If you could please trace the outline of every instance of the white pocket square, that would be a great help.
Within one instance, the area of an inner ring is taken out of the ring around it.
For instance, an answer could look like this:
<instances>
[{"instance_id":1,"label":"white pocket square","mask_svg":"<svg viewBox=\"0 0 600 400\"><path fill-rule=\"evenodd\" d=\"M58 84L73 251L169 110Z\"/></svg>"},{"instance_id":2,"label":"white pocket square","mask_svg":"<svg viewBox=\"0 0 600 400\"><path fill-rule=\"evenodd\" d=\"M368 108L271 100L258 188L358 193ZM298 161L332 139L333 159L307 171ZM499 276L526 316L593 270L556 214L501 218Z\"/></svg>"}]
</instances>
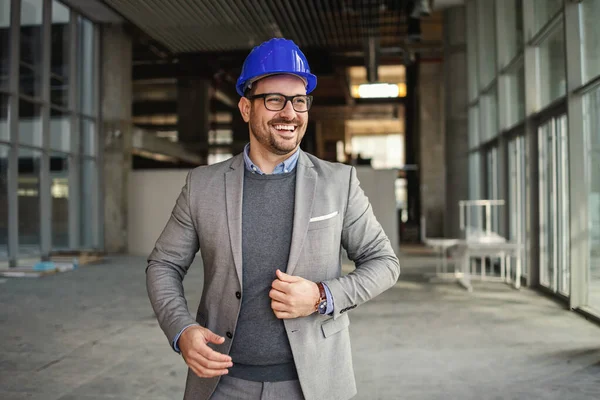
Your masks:
<instances>
[{"instance_id":1,"label":"white pocket square","mask_svg":"<svg viewBox=\"0 0 600 400\"><path fill-rule=\"evenodd\" d=\"M321 216L311 218L309 222L313 222L325 220L335 217L337 214L338 216L338 211L336 211L329 214Z\"/></svg>"}]
</instances>

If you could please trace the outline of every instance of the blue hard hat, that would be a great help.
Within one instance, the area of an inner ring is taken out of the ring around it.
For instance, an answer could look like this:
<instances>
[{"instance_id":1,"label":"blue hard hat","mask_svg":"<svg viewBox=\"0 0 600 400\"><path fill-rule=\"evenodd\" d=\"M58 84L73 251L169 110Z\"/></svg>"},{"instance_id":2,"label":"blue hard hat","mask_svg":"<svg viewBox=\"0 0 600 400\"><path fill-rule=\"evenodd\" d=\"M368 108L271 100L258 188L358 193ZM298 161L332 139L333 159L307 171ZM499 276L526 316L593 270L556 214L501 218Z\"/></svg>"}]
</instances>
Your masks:
<instances>
[{"instance_id":1,"label":"blue hard hat","mask_svg":"<svg viewBox=\"0 0 600 400\"><path fill-rule=\"evenodd\" d=\"M244 92L248 85L262 77L269 75L280 74L292 74L298 76L306 81L306 88L307 94L313 91L317 84L317 77L311 73L306 57L295 43L291 40L280 38L273 38L253 48L245 60L242 69L241 73L237 81L236 88L239 95L244 97Z\"/></svg>"}]
</instances>

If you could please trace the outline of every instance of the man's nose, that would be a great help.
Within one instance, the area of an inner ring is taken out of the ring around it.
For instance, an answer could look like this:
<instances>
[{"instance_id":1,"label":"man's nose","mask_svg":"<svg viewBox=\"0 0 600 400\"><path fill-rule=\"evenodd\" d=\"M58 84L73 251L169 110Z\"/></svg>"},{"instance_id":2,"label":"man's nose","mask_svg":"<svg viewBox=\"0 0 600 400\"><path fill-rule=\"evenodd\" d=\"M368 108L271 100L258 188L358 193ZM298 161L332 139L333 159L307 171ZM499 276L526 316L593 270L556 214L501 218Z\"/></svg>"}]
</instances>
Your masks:
<instances>
[{"instance_id":1,"label":"man's nose","mask_svg":"<svg viewBox=\"0 0 600 400\"><path fill-rule=\"evenodd\" d=\"M289 101L286 101L285 107L280 111L280 115L283 117L287 119L293 119L295 116L295 111L293 108L292 102L288 100Z\"/></svg>"}]
</instances>

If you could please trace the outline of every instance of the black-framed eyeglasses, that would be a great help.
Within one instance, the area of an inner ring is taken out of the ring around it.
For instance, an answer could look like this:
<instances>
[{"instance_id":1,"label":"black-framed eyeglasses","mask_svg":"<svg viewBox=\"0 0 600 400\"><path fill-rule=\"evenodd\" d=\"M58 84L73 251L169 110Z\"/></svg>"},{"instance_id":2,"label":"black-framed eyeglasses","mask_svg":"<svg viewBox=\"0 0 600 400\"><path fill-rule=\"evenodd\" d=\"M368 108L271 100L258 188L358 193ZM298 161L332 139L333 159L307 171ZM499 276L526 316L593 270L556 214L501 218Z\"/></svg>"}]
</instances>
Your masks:
<instances>
[{"instance_id":1,"label":"black-framed eyeglasses","mask_svg":"<svg viewBox=\"0 0 600 400\"><path fill-rule=\"evenodd\" d=\"M309 95L302 95L288 96L278 93L265 93L261 94L257 94L247 97L250 101L261 97L264 101L265 108L270 111L280 111L284 109L288 101L290 101L295 111L300 113L307 112L311 108L313 97Z\"/></svg>"}]
</instances>

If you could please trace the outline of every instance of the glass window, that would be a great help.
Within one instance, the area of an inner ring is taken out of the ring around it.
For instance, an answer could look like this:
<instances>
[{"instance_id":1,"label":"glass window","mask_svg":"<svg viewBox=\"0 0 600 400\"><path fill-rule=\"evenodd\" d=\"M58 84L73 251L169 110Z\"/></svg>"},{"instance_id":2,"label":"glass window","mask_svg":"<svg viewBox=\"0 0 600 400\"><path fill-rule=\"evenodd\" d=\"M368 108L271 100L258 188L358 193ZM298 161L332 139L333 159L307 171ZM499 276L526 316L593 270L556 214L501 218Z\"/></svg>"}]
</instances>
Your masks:
<instances>
[{"instance_id":1,"label":"glass window","mask_svg":"<svg viewBox=\"0 0 600 400\"><path fill-rule=\"evenodd\" d=\"M472 106L469 110L469 119L468 123L469 127L469 148L473 148L478 146L480 142L479 135L480 126L479 125L479 106Z\"/></svg>"},{"instance_id":2,"label":"glass window","mask_svg":"<svg viewBox=\"0 0 600 400\"><path fill-rule=\"evenodd\" d=\"M8 258L8 232L9 228L8 219L8 168L10 147L6 145L0 145L0 259L4 259Z\"/></svg>"},{"instance_id":3,"label":"glass window","mask_svg":"<svg viewBox=\"0 0 600 400\"><path fill-rule=\"evenodd\" d=\"M533 29L530 33L529 38L531 38L541 30L561 9L563 5L563 0L533 0Z\"/></svg>"},{"instance_id":4,"label":"glass window","mask_svg":"<svg viewBox=\"0 0 600 400\"><path fill-rule=\"evenodd\" d=\"M497 96L497 90L494 88L481 97L482 112L480 116L482 125L481 138L482 142L488 141L496 136L498 132Z\"/></svg>"},{"instance_id":5,"label":"glass window","mask_svg":"<svg viewBox=\"0 0 600 400\"><path fill-rule=\"evenodd\" d=\"M70 68L69 62L70 58L70 36L69 34L70 10L59 2L53 0L52 4L51 51L51 103L66 107L68 103L69 74Z\"/></svg>"},{"instance_id":6,"label":"glass window","mask_svg":"<svg viewBox=\"0 0 600 400\"><path fill-rule=\"evenodd\" d=\"M474 0L467 3L467 35L466 39L467 45L468 69L468 77L469 99L471 101L475 100L479 94L478 77L477 50L477 21L476 4Z\"/></svg>"},{"instance_id":7,"label":"glass window","mask_svg":"<svg viewBox=\"0 0 600 400\"><path fill-rule=\"evenodd\" d=\"M525 87L524 72L524 65L522 62L515 71L508 74L507 77L508 91L507 118L508 128L522 121L525 117L525 95L524 91Z\"/></svg>"},{"instance_id":8,"label":"glass window","mask_svg":"<svg viewBox=\"0 0 600 400\"><path fill-rule=\"evenodd\" d=\"M35 97L41 97L42 81L41 71L42 69L42 59L43 55L42 48L43 43L42 38L43 4L43 0L21 0L21 32L20 53L21 57L20 64L20 92Z\"/></svg>"},{"instance_id":9,"label":"glass window","mask_svg":"<svg viewBox=\"0 0 600 400\"><path fill-rule=\"evenodd\" d=\"M540 106L543 107L555 100L565 95L566 89L565 57L564 28L562 24L538 47L539 84L540 82Z\"/></svg>"},{"instance_id":10,"label":"glass window","mask_svg":"<svg viewBox=\"0 0 600 400\"><path fill-rule=\"evenodd\" d=\"M523 47L523 25L522 0L504 0L499 10L501 14L499 22L501 24L500 28L500 32L506 44L505 51L500 60L500 68L504 67L509 64L512 59L518 54Z\"/></svg>"},{"instance_id":11,"label":"glass window","mask_svg":"<svg viewBox=\"0 0 600 400\"><path fill-rule=\"evenodd\" d=\"M52 153L50 157L51 197L52 195L52 247L55 249L64 249L69 247L69 159L68 155L60 153Z\"/></svg>"},{"instance_id":12,"label":"glass window","mask_svg":"<svg viewBox=\"0 0 600 400\"><path fill-rule=\"evenodd\" d=\"M54 150L69 152L71 149L71 115L66 112L52 108L51 107L50 120L50 148Z\"/></svg>"},{"instance_id":13,"label":"glass window","mask_svg":"<svg viewBox=\"0 0 600 400\"><path fill-rule=\"evenodd\" d=\"M11 49L10 42L10 29L11 7L11 0L0 0L0 88L8 88L9 84L8 80L10 69L10 53Z\"/></svg>"},{"instance_id":14,"label":"glass window","mask_svg":"<svg viewBox=\"0 0 600 400\"><path fill-rule=\"evenodd\" d=\"M584 97L584 128L587 153L587 172L589 185L588 194L589 252L589 280L588 305L600 310L600 113L597 112L600 108L600 88Z\"/></svg>"},{"instance_id":15,"label":"glass window","mask_svg":"<svg viewBox=\"0 0 600 400\"><path fill-rule=\"evenodd\" d=\"M78 17L79 49L78 55L79 61L78 65L79 73L79 99L81 112L87 115L94 116L95 114L96 97L94 81L95 69L95 51L94 26L92 22L84 18Z\"/></svg>"},{"instance_id":16,"label":"glass window","mask_svg":"<svg viewBox=\"0 0 600 400\"><path fill-rule=\"evenodd\" d=\"M527 276L527 253L528 249L527 226L527 205L526 201L527 185L526 163L527 163L525 140L525 136L518 136L508 142L509 170L508 188L509 190L509 200L508 204L510 216L509 239L523 245L523 250L522 257L515 260L521 263L521 272L522 276Z\"/></svg>"},{"instance_id":17,"label":"glass window","mask_svg":"<svg viewBox=\"0 0 600 400\"><path fill-rule=\"evenodd\" d=\"M499 199L499 185L498 172L499 168L498 161L498 150L496 146L488 150L486 154L486 199L495 200ZM494 232L499 232L499 207L491 207L491 227L485 226L486 229L490 229Z\"/></svg>"},{"instance_id":18,"label":"glass window","mask_svg":"<svg viewBox=\"0 0 600 400\"><path fill-rule=\"evenodd\" d=\"M539 163L540 254L540 283L553 291L568 295L569 291L570 273L569 265L570 255L569 238L569 205L567 123L566 116L561 116L546 123L538 129Z\"/></svg>"},{"instance_id":19,"label":"glass window","mask_svg":"<svg viewBox=\"0 0 600 400\"><path fill-rule=\"evenodd\" d=\"M91 249L97 247L94 238L94 231L97 225L95 216L96 210L95 199L97 195L95 188L97 187L97 165L94 159L85 157L82 161L81 182L81 198L80 196L81 206L80 227L81 239L80 244L82 248Z\"/></svg>"},{"instance_id":20,"label":"glass window","mask_svg":"<svg viewBox=\"0 0 600 400\"><path fill-rule=\"evenodd\" d=\"M10 139L10 134L8 122L9 122L9 114L10 106L9 102L11 98L7 95L0 93L0 140L9 141Z\"/></svg>"},{"instance_id":21,"label":"glass window","mask_svg":"<svg viewBox=\"0 0 600 400\"><path fill-rule=\"evenodd\" d=\"M40 183L41 151L21 148L18 153L18 197L19 253L22 256L38 255L40 252Z\"/></svg>"},{"instance_id":22,"label":"glass window","mask_svg":"<svg viewBox=\"0 0 600 400\"><path fill-rule=\"evenodd\" d=\"M495 7L494 0L483 0L478 2L477 12L478 18L478 34L479 42L478 51L479 81L480 89L484 88L492 81L496 74L496 56L495 33Z\"/></svg>"},{"instance_id":23,"label":"glass window","mask_svg":"<svg viewBox=\"0 0 600 400\"><path fill-rule=\"evenodd\" d=\"M42 147L42 136L43 132L42 125L42 106L23 100L19 100L19 143L38 147Z\"/></svg>"},{"instance_id":24,"label":"glass window","mask_svg":"<svg viewBox=\"0 0 600 400\"><path fill-rule=\"evenodd\" d=\"M600 74L600 25L598 22L600 19L600 2L596 0L585 0L580 6L582 53L583 82L585 83Z\"/></svg>"},{"instance_id":25,"label":"glass window","mask_svg":"<svg viewBox=\"0 0 600 400\"><path fill-rule=\"evenodd\" d=\"M480 153L471 153L469 156L469 199L474 200L481 199L481 170Z\"/></svg>"}]
</instances>

